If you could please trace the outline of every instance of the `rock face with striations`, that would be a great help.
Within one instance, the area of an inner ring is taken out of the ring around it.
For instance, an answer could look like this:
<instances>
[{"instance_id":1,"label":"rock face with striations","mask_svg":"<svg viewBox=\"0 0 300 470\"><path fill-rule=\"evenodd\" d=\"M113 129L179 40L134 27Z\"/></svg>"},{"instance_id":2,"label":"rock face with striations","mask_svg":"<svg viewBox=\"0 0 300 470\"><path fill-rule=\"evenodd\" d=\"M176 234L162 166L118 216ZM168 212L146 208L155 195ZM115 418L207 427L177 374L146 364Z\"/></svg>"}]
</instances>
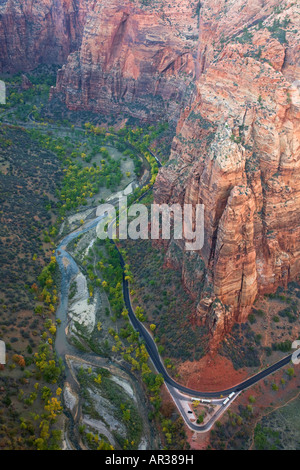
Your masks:
<instances>
[{"instance_id":1,"label":"rock face with striations","mask_svg":"<svg viewBox=\"0 0 300 470\"><path fill-rule=\"evenodd\" d=\"M198 95L188 116L180 121L168 165L160 171L155 190L155 199L157 203L205 204L205 240L203 249L195 254L193 263L188 263L188 269L196 271L199 282L185 285L198 299L198 318L209 326L213 340L210 346L215 347L236 321L245 321L258 294L270 293L299 277L300 267L300 86L300 60L300 5L287 1L284 10L279 2L259 2L223 2L203 1L202 8L201 74L197 81ZM191 256L182 248L183 279L187 278L185 259ZM172 255L176 241L171 242L167 262L172 263ZM244 5L240 15L236 14L238 5ZM220 21L215 22L216 14Z\"/></svg>"},{"instance_id":2,"label":"rock face with striations","mask_svg":"<svg viewBox=\"0 0 300 470\"><path fill-rule=\"evenodd\" d=\"M197 12L197 1L184 0L170 4L159 1L155 2L108 0L97 1L87 17L81 47L69 56L67 64L59 71L56 89L52 89L52 95L58 95L71 110L88 110L104 114L117 113L125 113L141 119L165 119L166 115L171 120L178 120L182 107L188 104L194 96L195 60L197 56L198 23Z\"/></svg>"},{"instance_id":3,"label":"rock face with striations","mask_svg":"<svg viewBox=\"0 0 300 470\"><path fill-rule=\"evenodd\" d=\"M41 64L63 64L71 52L78 49L81 42L83 29L89 9L93 7L94 0L1 0L0 5L0 72L8 72L12 73L31 70Z\"/></svg>"}]
</instances>

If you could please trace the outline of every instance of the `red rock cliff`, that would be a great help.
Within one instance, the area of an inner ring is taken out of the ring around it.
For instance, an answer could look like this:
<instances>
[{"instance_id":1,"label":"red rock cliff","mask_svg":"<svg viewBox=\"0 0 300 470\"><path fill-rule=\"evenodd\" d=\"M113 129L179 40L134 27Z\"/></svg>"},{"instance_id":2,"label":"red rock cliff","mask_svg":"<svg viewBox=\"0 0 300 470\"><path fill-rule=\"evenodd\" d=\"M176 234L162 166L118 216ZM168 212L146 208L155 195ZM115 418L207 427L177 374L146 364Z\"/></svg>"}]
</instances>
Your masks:
<instances>
[{"instance_id":1,"label":"red rock cliff","mask_svg":"<svg viewBox=\"0 0 300 470\"><path fill-rule=\"evenodd\" d=\"M41 64L63 64L71 52L78 49L81 42L84 24L89 9L93 7L94 0L1 0L0 5L0 72L15 72L31 70Z\"/></svg>"},{"instance_id":2,"label":"red rock cliff","mask_svg":"<svg viewBox=\"0 0 300 470\"><path fill-rule=\"evenodd\" d=\"M192 282L186 272L186 259L192 257L182 249L183 278L192 294L198 296L198 317L209 325L215 346L236 321L245 321L258 294L269 293L299 276L300 262L300 90L299 46L300 5L293 2L287 2L283 9L281 2L214 1L202 1L201 42L199 55L201 66L197 83L198 95L187 118L179 122L177 136L174 140L169 164L160 172L155 189L155 200L160 203L201 203L205 205L205 241L203 249L187 265L197 273L198 283ZM168 257L171 263L174 249L174 240L170 246Z\"/></svg>"},{"instance_id":3,"label":"red rock cliff","mask_svg":"<svg viewBox=\"0 0 300 470\"><path fill-rule=\"evenodd\" d=\"M51 94L58 94L71 110L89 110L106 114L115 113L125 113L143 119L153 118L162 119L167 116L171 119L178 120L183 104L187 105L194 96L195 63L197 56L198 32L197 1L184 0L180 2L150 2L123 0L104 0L96 2L93 10L88 15L83 34L82 44L79 50L70 55L67 63L58 74L57 87Z\"/></svg>"}]
</instances>

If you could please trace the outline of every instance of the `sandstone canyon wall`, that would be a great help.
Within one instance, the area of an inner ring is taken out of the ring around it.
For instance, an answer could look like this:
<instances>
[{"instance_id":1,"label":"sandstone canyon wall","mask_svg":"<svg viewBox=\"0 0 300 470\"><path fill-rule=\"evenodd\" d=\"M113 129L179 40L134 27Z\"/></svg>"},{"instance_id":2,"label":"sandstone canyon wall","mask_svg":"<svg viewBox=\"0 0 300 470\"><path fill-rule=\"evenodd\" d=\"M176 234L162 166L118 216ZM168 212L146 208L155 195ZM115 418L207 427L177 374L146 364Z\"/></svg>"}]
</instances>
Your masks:
<instances>
[{"instance_id":1,"label":"sandstone canyon wall","mask_svg":"<svg viewBox=\"0 0 300 470\"><path fill-rule=\"evenodd\" d=\"M300 126L300 49L300 4L295 2L288 2L284 5L279 2L246 1L218 2L202 1L201 38L200 53L201 73L197 80L198 95L189 114L179 122L177 135L174 140L169 163L160 173L155 187L155 200L160 203L200 203L205 205L205 240L203 249L197 254L186 253L179 242L171 241L167 258L170 264L174 258L182 266L185 285L198 300L198 319L207 323L216 345L236 321L245 321L258 294L275 292L278 286L286 286L288 282L299 277L300 263Z\"/></svg>"},{"instance_id":2,"label":"sandstone canyon wall","mask_svg":"<svg viewBox=\"0 0 300 470\"><path fill-rule=\"evenodd\" d=\"M116 113L120 114L125 113L140 119L167 119L177 121L183 108L191 102L195 96L195 67L197 55L198 35L198 27L197 0L187 0L168 2L157 1L103 0L97 2L88 16L84 29L82 43L79 50L70 55L67 63L58 74L57 86L53 93L59 96L71 110L88 110L105 114Z\"/></svg>"},{"instance_id":3,"label":"sandstone canyon wall","mask_svg":"<svg viewBox=\"0 0 300 470\"><path fill-rule=\"evenodd\" d=\"M40 64L63 64L71 52L78 49L81 43L84 26L88 12L93 6L93 0L0 0L0 73L7 72L12 73L31 70L35 68Z\"/></svg>"}]
</instances>

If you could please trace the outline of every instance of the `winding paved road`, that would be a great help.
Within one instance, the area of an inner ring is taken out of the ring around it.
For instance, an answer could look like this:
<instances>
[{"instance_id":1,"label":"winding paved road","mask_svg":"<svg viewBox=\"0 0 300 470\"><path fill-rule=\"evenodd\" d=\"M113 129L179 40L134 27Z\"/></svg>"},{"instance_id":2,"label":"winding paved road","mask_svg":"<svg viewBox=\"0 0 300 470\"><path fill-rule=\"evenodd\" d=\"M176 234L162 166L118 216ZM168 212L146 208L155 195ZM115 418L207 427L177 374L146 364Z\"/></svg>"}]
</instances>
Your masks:
<instances>
[{"instance_id":1,"label":"winding paved road","mask_svg":"<svg viewBox=\"0 0 300 470\"><path fill-rule=\"evenodd\" d=\"M196 398L220 398L221 395L226 396L230 395L233 392L238 393L248 388L257 383L266 377L272 374L281 368L290 363L292 355L288 356L266 369L241 383L234 386L228 389L222 390L215 392L202 392L191 389L180 384L170 377L163 364L156 345L151 335L135 316L132 308L130 299L128 281L126 281L124 275L123 284L123 290L126 307L128 309L131 322L135 329L138 330L146 345L148 352L155 367L158 373L162 374L166 384L170 385L180 391ZM123 266L124 261L120 254L120 258Z\"/></svg>"}]
</instances>

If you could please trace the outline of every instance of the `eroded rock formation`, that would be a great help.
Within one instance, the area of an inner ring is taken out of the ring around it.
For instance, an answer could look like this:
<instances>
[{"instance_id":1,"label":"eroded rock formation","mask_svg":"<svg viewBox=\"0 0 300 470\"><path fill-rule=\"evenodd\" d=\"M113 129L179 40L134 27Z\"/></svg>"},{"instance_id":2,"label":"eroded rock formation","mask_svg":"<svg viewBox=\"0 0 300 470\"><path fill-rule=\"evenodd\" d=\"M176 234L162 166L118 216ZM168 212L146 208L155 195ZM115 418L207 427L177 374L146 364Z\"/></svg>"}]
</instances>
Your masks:
<instances>
[{"instance_id":1,"label":"eroded rock formation","mask_svg":"<svg viewBox=\"0 0 300 470\"><path fill-rule=\"evenodd\" d=\"M265 9L261 8L263 2L227 2L226 6L211 2L202 2L213 7L213 11L203 10L202 38L209 37L201 44L202 72L197 81L198 95L187 118L179 123L169 163L160 173L155 187L155 198L158 203L205 204L205 241L203 249L196 254L203 262L201 283L197 286L198 302L198 317L209 325L215 347L236 321L245 321L258 294L270 293L299 276L300 262L300 113L299 60L299 5L289 1L282 12L273 8L280 2L265 2ZM231 19L224 39L226 15L221 16L217 26L213 17L227 7ZM233 15L238 3L245 5L242 17ZM187 277L184 260L188 255L182 246L183 279ZM195 286L186 285L195 295ZM255 24L247 30L242 25ZM173 246L168 258L172 258ZM237 34L241 25L241 35Z\"/></svg>"},{"instance_id":2,"label":"eroded rock formation","mask_svg":"<svg viewBox=\"0 0 300 470\"><path fill-rule=\"evenodd\" d=\"M178 120L183 106L188 105L195 95L195 59L197 55L198 31L197 1L184 0L179 3L131 1L109 0L97 1L85 24L81 48L69 56L67 64L59 71L57 85L52 93L60 96L70 110L89 110L106 114L114 113L118 114L125 113L141 119L163 119L167 116L171 119Z\"/></svg>"},{"instance_id":3,"label":"eroded rock formation","mask_svg":"<svg viewBox=\"0 0 300 470\"><path fill-rule=\"evenodd\" d=\"M88 12L96 0L1 0L0 5L0 72L15 72L31 70L41 64L63 64L71 52L78 49L81 43L83 30Z\"/></svg>"}]
</instances>

